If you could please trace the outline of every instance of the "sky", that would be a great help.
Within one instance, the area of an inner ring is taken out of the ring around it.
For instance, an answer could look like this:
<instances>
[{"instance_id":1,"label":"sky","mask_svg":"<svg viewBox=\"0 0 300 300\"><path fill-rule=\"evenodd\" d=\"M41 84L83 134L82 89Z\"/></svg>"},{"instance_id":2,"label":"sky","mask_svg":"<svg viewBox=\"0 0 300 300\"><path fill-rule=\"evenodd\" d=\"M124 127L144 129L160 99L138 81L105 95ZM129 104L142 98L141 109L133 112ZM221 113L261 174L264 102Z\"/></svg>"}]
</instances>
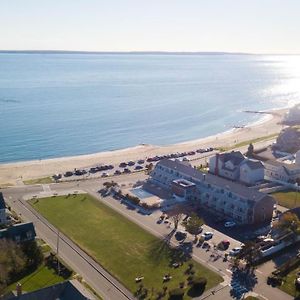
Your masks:
<instances>
[{"instance_id":1,"label":"sky","mask_svg":"<svg viewBox=\"0 0 300 300\"><path fill-rule=\"evenodd\" d=\"M94 51L214 51L257 53L300 54L300 0L128 0L0 0L0 50L71 50Z\"/></svg>"}]
</instances>

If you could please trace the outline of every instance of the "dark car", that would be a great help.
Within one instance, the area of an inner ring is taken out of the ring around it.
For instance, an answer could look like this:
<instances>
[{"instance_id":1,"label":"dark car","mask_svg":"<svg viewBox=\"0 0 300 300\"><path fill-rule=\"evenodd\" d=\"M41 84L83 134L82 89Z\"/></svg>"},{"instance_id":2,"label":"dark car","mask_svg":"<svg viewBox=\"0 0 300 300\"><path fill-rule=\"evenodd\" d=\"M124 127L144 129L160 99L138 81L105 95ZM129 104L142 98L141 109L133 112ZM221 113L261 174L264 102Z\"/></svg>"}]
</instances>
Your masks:
<instances>
[{"instance_id":1,"label":"dark car","mask_svg":"<svg viewBox=\"0 0 300 300\"><path fill-rule=\"evenodd\" d=\"M144 162L144 160L138 160L137 163L139 164L143 164Z\"/></svg>"},{"instance_id":2,"label":"dark car","mask_svg":"<svg viewBox=\"0 0 300 300\"><path fill-rule=\"evenodd\" d=\"M55 180L58 180L62 178L62 175L60 174L56 174L51 177Z\"/></svg>"},{"instance_id":3,"label":"dark car","mask_svg":"<svg viewBox=\"0 0 300 300\"><path fill-rule=\"evenodd\" d=\"M113 165L109 165L107 166L109 170L114 169L114 166Z\"/></svg>"},{"instance_id":4,"label":"dark car","mask_svg":"<svg viewBox=\"0 0 300 300\"><path fill-rule=\"evenodd\" d=\"M120 175L121 173L121 171L119 170L117 170L113 173L116 175Z\"/></svg>"},{"instance_id":5,"label":"dark car","mask_svg":"<svg viewBox=\"0 0 300 300\"><path fill-rule=\"evenodd\" d=\"M138 165L138 166L135 167L135 170L139 170L143 169L143 167Z\"/></svg>"},{"instance_id":6,"label":"dark car","mask_svg":"<svg viewBox=\"0 0 300 300\"><path fill-rule=\"evenodd\" d=\"M69 177L73 175L73 172L69 171L67 171L64 175L64 177Z\"/></svg>"},{"instance_id":7,"label":"dark car","mask_svg":"<svg viewBox=\"0 0 300 300\"><path fill-rule=\"evenodd\" d=\"M75 170L74 174L78 176L83 175L83 171L78 169L76 170Z\"/></svg>"},{"instance_id":8,"label":"dark car","mask_svg":"<svg viewBox=\"0 0 300 300\"><path fill-rule=\"evenodd\" d=\"M119 167L124 168L128 165L124 162L121 162L119 165Z\"/></svg>"},{"instance_id":9,"label":"dark car","mask_svg":"<svg viewBox=\"0 0 300 300\"><path fill-rule=\"evenodd\" d=\"M122 172L127 173L131 173L131 172L128 168L124 168L124 171Z\"/></svg>"},{"instance_id":10,"label":"dark car","mask_svg":"<svg viewBox=\"0 0 300 300\"><path fill-rule=\"evenodd\" d=\"M98 169L99 168L93 167L89 169L90 174L91 173L95 173L99 171Z\"/></svg>"},{"instance_id":11,"label":"dark car","mask_svg":"<svg viewBox=\"0 0 300 300\"><path fill-rule=\"evenodd\" d=\"M132 166L136 164L135 163L134 161L130 161L126 164L128 164L128 166Z\"/></svg>"}]
</instances>

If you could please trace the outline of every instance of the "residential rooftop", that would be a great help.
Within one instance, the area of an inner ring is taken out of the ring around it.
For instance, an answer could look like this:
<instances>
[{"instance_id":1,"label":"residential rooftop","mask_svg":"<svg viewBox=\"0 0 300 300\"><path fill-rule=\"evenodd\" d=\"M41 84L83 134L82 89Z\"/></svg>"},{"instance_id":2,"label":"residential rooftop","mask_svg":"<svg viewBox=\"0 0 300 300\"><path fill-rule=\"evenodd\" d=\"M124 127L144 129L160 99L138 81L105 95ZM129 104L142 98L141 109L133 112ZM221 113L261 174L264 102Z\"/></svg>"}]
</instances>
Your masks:
<instances>
[{"instance_id":1,"label":"residential rooftop","mask_svg":"<svg viewBox=\"0 0 300 300\"><path fill-rule=\"evenodd\" d=\"M253 200L258 201L267 196L269 196L254 189L251 189L245 186L218 176L211 174L204 173L190 166L183 164L177 160L164 159L159 162L158 165L161 165L179 172L183 173L190 178L190 180L194 179L198 181L205 182L212 185L224 188L244 198Z\"/></svg>"}]
</instances>

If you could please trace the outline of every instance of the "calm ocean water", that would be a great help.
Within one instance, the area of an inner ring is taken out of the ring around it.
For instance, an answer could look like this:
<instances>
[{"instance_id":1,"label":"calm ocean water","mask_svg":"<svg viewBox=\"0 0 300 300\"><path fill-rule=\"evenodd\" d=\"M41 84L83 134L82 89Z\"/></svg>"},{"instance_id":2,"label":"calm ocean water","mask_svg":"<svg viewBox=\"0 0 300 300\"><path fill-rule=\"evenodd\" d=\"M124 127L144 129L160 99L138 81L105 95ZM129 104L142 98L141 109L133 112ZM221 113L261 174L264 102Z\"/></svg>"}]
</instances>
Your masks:
<instances>
[{"instance_id":1,"label":"calm ocean water","mask_svg":"<svg viewBox=\"0 0 300 300\"><path fill-rule=\"evenodd\" d=\"M194 55L72 54L4 54L0 55L0 162L7 162L85 154L128 147L143 143L164 145L204 137L228 130L234 125L243 125L257 120L258 116L241 112L245 110L269 109L289 106L300 101L300 56L226 55Z\"/></svg>"}]
</instances>

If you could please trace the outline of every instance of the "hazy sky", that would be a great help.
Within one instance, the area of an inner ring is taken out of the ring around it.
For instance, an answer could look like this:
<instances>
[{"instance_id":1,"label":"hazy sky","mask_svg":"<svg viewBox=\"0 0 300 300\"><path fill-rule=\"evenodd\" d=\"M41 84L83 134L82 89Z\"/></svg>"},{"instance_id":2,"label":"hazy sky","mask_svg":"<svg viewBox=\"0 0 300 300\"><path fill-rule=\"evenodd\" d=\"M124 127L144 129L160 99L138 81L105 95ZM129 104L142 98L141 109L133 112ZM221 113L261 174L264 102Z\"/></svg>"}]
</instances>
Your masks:
<instances>
[{"instance_id":1,"label":"hazy sky","mask_svg":"<svg viewBox=\"0 0 300 300\"><path fill-rule=\"evenodd\" d=\"M300 53L300 0L127 0L0 0L0 49L47 49L105 51L144 51L148 50L175 51L218 51L268 53Z\"/></svg>"}]
</instances>

